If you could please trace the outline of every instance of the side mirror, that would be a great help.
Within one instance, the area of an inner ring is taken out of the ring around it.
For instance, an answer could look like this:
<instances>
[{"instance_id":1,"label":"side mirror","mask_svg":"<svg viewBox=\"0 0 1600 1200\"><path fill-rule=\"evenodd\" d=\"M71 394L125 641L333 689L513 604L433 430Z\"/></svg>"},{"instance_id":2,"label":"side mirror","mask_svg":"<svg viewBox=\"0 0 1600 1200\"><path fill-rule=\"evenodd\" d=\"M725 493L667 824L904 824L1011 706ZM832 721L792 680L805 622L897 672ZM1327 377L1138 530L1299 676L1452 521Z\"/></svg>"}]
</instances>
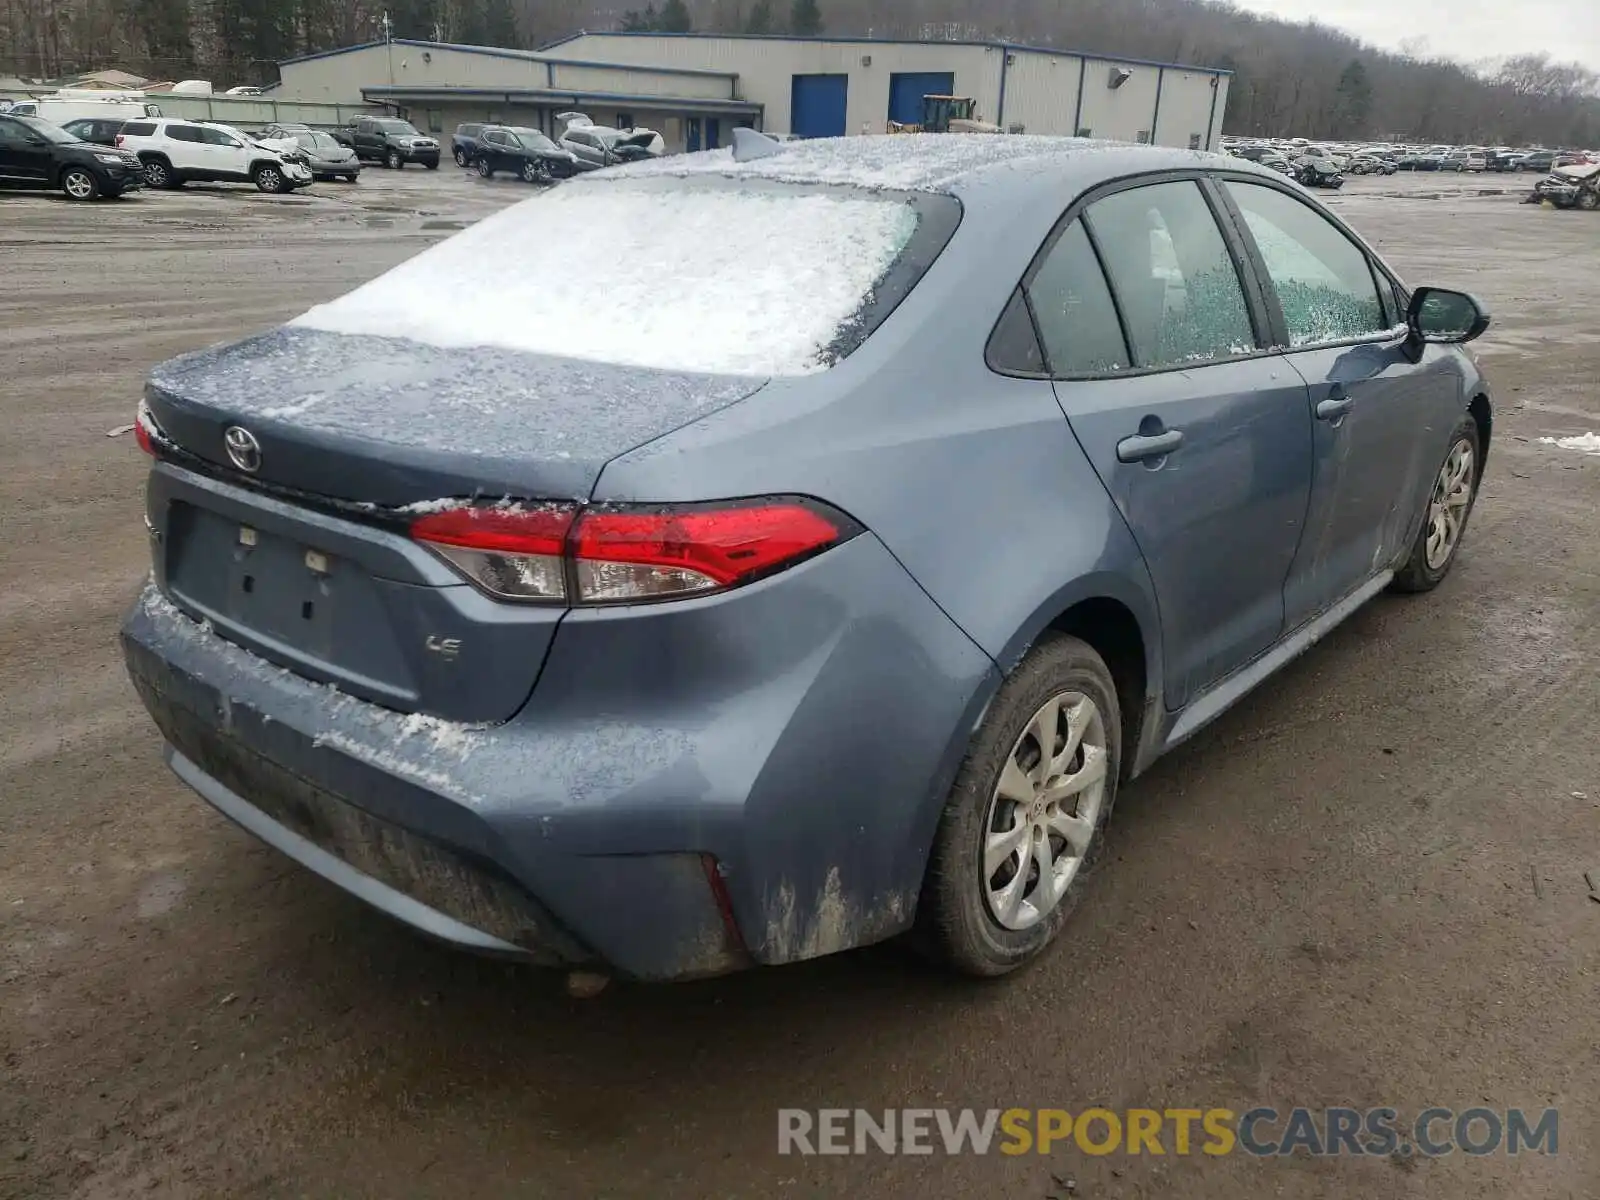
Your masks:
<instances>
[{"instance_id":1,"label":"side mirror","mask_svg":"<svg viewBox=\"0 0 1600 1200\"><path fill-rule=\"evenodd\" d=\"M1413 293L1407 314L1407 324L1414 339L1421 343L1458 344L1469 342L1477 338L1488 329L1491 323L1491 315L1476 298L1466 293L1439 288L1421 287Z\"/></svg>"}]
</instances>

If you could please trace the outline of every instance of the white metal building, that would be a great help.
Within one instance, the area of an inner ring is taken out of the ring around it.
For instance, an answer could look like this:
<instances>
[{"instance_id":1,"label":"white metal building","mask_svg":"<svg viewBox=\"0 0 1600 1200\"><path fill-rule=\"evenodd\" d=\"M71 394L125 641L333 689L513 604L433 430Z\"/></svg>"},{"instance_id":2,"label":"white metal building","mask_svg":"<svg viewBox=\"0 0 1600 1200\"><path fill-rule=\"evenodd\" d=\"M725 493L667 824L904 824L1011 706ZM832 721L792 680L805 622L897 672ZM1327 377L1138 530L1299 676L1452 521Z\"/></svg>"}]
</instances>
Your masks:
<instances>
[{"instance_id":1,"label":"white metal building","mask_svg":"<svg viewBox=\"0 0 1600 1200\"><path fill-rule=\"evenodd\" d=\"M695 150L728 144L731 128L741 124L807 136L882 133L890 121L918 123L924 94L971 96L980 119L1028 133L1089 136L1214 150L1220 138L1230 73L1196 67L1093 56L993 42L912 42L841 38L599 33L582 33L534 52L395 39L297 58L280 64L281 81L270 98L341 104L376 103L399 109L429 132L448 134L460 121L483 120L532 125L557 133L556 112L580 108L598 123L656 127L672 150Z\"/></svg>"},{"instance_id":2,"label":"white metal building","mask_svg":"<svg viewBox=\"0 0 1600 1200\"><path fill-rule=\"evenodd\" d=\"M764 128L812 136L883 132L889 120L913 123L921 120L922 95L951 94L975 98L980 119L1029 133L1089 136L1213 150L1220 140L1230 72L1181 65L1101 57L994 42L898 42L867 39L607 33L583 33L545 48L543 52L625 63L724 71L736 74L740 95L763 106Z\"/></svg>"}]
</instances>

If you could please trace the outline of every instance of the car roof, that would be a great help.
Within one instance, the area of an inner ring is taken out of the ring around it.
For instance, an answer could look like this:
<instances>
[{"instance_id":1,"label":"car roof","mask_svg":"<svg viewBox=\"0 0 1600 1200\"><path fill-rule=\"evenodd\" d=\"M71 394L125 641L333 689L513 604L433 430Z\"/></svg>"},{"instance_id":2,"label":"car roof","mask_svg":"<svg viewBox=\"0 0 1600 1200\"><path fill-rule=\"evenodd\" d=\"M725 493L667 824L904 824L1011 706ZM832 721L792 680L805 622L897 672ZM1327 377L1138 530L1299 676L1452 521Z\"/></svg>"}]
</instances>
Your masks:
<instances>
[{"instance_id":1,"label":"car roof","mask_svg":"<svg viewBox=\"0 0 1600 1200\"><path fill-rule=\"evenodd\" d=\"M867 189L962 194L975 190L1051 191L1060 196L1064 189L1082 190L1109 179L1164 170L1197 169L1260 170L1245 160L1219 154L1076 138L1023 135L950 133L866 136L781 143L782 149L758 160L735 162L731 149L660 158L612 168L604 174L612 178L651 176L689 177L711 175L811 184L843 184Z\"/></svg>"}]
</instances>

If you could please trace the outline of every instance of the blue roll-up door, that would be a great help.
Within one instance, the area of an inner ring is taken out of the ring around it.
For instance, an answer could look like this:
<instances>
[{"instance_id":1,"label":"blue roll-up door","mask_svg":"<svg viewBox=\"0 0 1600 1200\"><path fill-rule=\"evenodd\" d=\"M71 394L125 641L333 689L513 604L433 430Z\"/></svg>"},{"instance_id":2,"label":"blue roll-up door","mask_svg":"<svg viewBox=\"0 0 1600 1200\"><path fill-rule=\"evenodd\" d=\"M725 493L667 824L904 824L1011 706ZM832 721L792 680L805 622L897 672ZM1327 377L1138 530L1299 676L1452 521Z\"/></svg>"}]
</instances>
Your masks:
<instances>
[{"instance_id":1,"label":"blue roll-up door","mask_svg":"<svg viewBox=\"0 0 1600 1200\"><path fill-rule=\"evenodd\" d=\"M803 137L826 137L843 136L846 132L848 93L848 76L843 74L815 75L797 75L793 76L791 96L791 133Z\"/></svg>"},{"instance_id":2,"label":"blue roll-up door","mask_svg":"<svg viewBox=\"0 0 1600 1200\"><path fill-rule=\"evenodd\" d=\"M890 85L888 119L901 124L920 124L923 119L923 97L927 95L952 95L954 87L954 72L921 72L917 73L895 73L891 75Z\"/></svg>"}]
</instances>

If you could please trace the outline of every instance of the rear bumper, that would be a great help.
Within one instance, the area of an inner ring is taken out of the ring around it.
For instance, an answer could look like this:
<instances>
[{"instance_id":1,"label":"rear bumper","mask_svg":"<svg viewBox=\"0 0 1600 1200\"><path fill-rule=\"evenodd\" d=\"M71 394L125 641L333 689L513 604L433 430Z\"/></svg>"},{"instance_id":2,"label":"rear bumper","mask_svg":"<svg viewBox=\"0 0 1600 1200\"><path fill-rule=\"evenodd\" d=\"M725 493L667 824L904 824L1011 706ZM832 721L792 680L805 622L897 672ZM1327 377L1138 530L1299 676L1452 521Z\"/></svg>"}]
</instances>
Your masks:
<instances>
[{"instance_id":1,"label":"rear bumper","mask_svg":"<svg viewBox=\"0 0 1600 1200\"><path fill-rule=\"evenodd\" d=\"M993 663L930 602L874 538L867 534L777 578L727 595L640 610L597 610L568 616L527 708L505 726L465 727L404 717L284 672L188 620L149 587L122 630L127 667L182 779L231 819L359 898L430 935L466 948L553 965L588 963L637 979L678 979L803 959L892 936L910 926L938 814L971 729L998 679Z\"/></svg>"}]
</instances>

